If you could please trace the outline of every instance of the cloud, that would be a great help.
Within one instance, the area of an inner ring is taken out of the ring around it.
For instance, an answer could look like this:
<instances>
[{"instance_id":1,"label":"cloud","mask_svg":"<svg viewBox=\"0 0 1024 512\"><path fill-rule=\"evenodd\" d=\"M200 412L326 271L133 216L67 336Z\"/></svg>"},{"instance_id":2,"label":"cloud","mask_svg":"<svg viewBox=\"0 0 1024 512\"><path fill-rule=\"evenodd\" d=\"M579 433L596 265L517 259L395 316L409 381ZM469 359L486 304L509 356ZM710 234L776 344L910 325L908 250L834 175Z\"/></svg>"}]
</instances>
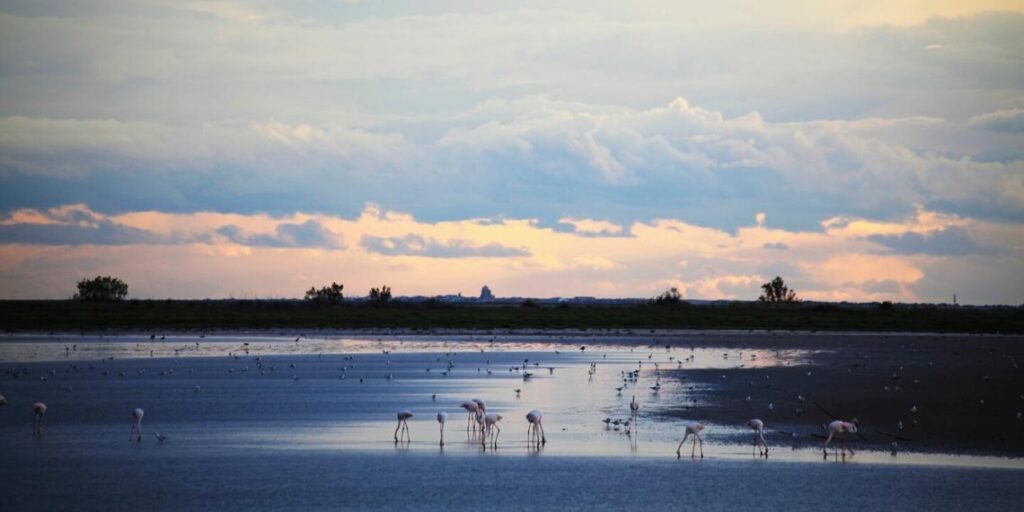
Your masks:
<instances>
[{"instance_id":1,"label":"cloud","mask_svg":"<svg viewBox=\"0 0 1024 512\"><path fill-rule=\"evenodd\" d=\"M510 296L653 296L670 286L679 286L690 299L755 299L761 282L780 274L803 298L817 300L945 300L947 282L957 282L958 292L976 302L1019 302L1024 283L1017 254L1024 249L1024 228L1018 225L962 218L921 209L898 221L881 222L858 218L831 219L812 231L750 226L729 231L668 218L631 224L628 236L593 236L590 231L560 230L531 219L425 221L406 213L367 204L352 218L300 212L286 217L213 212L179 213L148 210L109 215L93 211L87 205L75 204L47 210L19 210L0 218L0 298L44 298L84 275L113 274L129 280L137 297L295 296L314 284L341 280L356 290L389 282L399 294L475 293L484 282ZM927 254L915 246L895 251L891 244L919 243L918 234L932 245L936 235L969 237L988 250L969 253L926 246ZM968 276L977 272L994 276L975 283ZM273 276L255 283L252 275ZM342 240L356 240L360 243L345 247Z\"/></svg>"},{"instance_id":2,"label":"cloud","mask_svg":"<svg viewBox=\"0 0 1024 512\"><path fill-rule=\"evenodd\" d=\"M1003 132L1018 133L1024 133L1024 109L1016 108L996 111L971 117L969 121L969 125L982 127L990 130Z\"/></svg>"},{"instance_id":3,"label":"cloud","mask_svg":"<svg viewBox=\"0 0 1024 512\"><path fill-rule=\"evenodd\" d=\"M950 227L945 229L924 233L910 232L894 235L870 235L868 239L884 246L897 253L912 254L953 255L981 254L991 252L994 248L981 246L971 236L968 230L961 227Z\"/></svg>"},{"instance_id":4,"label":"cloud","mask_svg":"<svg viewBox=\"0 0 1024 512\"><path fill-rule=\"evenodd\" d=\"M301 223L281 223L276 226L273 234L264 233L260 234L247 234L236 225L227 225L217 228L216 232L237 244L258 247L277 247L281 248L312 247L331 249L343 249L343 244L337 235L326 229L316 220L311 219Z\"/></svg>"},{"instance_id":5,"label":"cloud","mask_svg":"<svg viewBox=\"0 0 1024 512\"><path fill-rule=\"evenodd\" d=\"M788 250L789 246L783 243L779 242L767 242L762 245L763 249L780 250Z\"/></svg>"},{"instance_id":6,"label":"cloud","mask_svg":"<svg viewBox=\"0 0 1024 512\"><path fill-rule=\"evenodd\" d=\"M522 257L530 255L529 251L522 248L509 247L496 243L491 243L475 247L470 241L458 239L441 241L416 234L409 234L401 237L379 237L367 235L363 236L360 243L363 248L370 252L391 256L415 256L435 258L493 258Z\"/></svg>"}]
</instances>

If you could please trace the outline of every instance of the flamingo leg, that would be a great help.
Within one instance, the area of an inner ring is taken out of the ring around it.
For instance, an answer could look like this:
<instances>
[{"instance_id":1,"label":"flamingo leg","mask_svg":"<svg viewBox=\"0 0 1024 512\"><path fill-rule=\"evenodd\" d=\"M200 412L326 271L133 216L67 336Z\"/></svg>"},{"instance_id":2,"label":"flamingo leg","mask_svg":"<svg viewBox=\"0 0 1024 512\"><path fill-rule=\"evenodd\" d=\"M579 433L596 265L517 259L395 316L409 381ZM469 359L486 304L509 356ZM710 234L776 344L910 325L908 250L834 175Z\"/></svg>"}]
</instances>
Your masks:
<instances>
[{"instance_id":1,"label":"flamingo leg","mask_svg":"<svg viewBox=\"0 0 1024 512\"><path fill-rule=\"evenodd\" d=\"M443 422L440 426L440 446L444 446L444 425Z\"/></svg>"},{"instance_id":2,"label":"flamingo leg","mask_svg":"<svg viewBox=\"0 0 1024 512\"><path fill-rule=\"evenodd\" d=\"M541 438L541 444L546 444L546 436L545 436L543 427L542 422L538 422L538 426L540 430Z\"/></svg>"},{"instance_id":3,"label":"flamingo leg","mask_svg":"<svg viewBox=\"0 0 1024 512\"><path fill-rule=\"evenodd\" d=\"M682 455L680 455L681 448L689 436L689 432L687 432L684 436L684 438L682 439L677 447L677 457Z\"/></svg>"},{"instance_id":4,"label":"flamingo leg","mask_svg":"<svg viewBox=\"0 0 1024 512\"><path fill-rule=\"evenodd\" d=\"M496 449L497 443L498 437L500 434L500 427L498 427L495 423L494 427L495 431L493 441L493 445Z\"/></svg>"},{"instance_id":5,"label":"flamingo leg","mask_svg":"<svg viewBox=\"0 0 1024 512\"><path fill-rule=\"evenodd\" d=\"M700 457L702 458L704 457L703 452L703 442L702 438L699 433L696 433L695 436L698 441L699 441L700 451Z\"/></svg>"},{"instance_id":6,"label":"flamingo leg","mask_svg":"<svg viewBox=\"0 0 1024 512\"><path fill-rule=\"evenodd\" d=\"M396 444L398 441L398 437L399 431L401 428L402 424L401 420L399 420L395 430L394 436L394 440Z\"/></svg>"}]
</instances>

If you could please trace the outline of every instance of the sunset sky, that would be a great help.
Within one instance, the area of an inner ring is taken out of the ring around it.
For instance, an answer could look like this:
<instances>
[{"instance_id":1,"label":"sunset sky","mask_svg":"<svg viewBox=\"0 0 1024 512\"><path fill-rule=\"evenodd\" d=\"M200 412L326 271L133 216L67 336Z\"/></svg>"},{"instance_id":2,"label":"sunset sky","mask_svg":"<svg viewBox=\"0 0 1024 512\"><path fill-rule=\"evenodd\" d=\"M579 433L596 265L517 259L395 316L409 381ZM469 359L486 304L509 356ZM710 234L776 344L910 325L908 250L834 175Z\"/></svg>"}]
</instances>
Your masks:
<instances>
[{"instance_id":1,"label":"sunset sky","mask_svg":"<svg viewBox=\"0 0 1024 512\"><path fill-rule=\"evenodd\" d=\"M781 274L803 299L924 302L1024 304L1024 1L558 1L309 0L305 1L0 1L0 298L67 298L79 279L100 274L124 278L134 298L298 297L312 285L344 282L346 295L365 295L370 287L388 283L397 295L477 294L485 283L499 296L651 297L674 285L690 299L755 299L761 283Z\"/></svg>"}]
</instances>

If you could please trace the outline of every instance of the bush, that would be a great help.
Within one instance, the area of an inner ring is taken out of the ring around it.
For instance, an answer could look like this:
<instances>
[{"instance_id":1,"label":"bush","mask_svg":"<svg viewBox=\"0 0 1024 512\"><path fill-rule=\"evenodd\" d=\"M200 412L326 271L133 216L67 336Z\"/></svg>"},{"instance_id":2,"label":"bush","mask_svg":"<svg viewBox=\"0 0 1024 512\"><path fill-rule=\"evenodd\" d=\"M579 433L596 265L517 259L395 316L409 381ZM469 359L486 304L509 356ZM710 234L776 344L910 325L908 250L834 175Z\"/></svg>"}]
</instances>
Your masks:
<instances>
[{"instance_id":1,"label":"bush","mask_svg":"<svg viewBox=\"0 0 1024 512\"><path fill-rule=\"evenodd\" d=\"M83 279L77 283L78 292L72 298L76 300L91 301L116 301L124 299L128 293L128 285L120 279L109 276L98 276L92 279Z\"/></svg>"},{"instance_id":2,"label":"bush","mask_svg":"<svg viewBox=\"0 0 1024 512\"><path fill-rule=\"evenodd\" d=\"M649 304L661 306L669 306L682 304L682 296L675 286L664 292L660 295L650 300Z\"/></svg>"},{"instance_id":3,"label":"bush","mask_svg":"<svg viewBox=\"0 0 1024 512\"><path fill-rule=\"evenodd\" d=\"M371 288L368 298L372 303L379 304L384 304L388 302L392 299L392 293L390 287L385 285L380 288Z\"/></svg>"},{"instance_id":4,"label":"bush","mask_svg":"<svg viewBox=\"0 0 1024 512\"><path fill-rule=\"evenodd\" d=\"M311 301L317 302L338 303L342 302L344 298L342 291L343 291L344 285L333 282L330 286L325 286L318 289L311 287L305 294L305 299Z\"/></svg>"}]
</instances>

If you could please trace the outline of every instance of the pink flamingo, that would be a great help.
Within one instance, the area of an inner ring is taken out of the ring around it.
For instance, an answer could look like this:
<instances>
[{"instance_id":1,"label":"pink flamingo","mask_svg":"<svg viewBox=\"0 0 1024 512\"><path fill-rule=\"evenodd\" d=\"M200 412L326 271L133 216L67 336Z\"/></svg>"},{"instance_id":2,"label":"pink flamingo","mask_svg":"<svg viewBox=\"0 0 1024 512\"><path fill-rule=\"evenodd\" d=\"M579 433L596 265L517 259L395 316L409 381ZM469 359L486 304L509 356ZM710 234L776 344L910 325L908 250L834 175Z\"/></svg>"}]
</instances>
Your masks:
<instances>
[{"instance_id":1,"label":"pink flamingo","mask_svg":"<svg viewBox=\"0 0 1024 512\"><path fill-rule=\"evenodd\" d=\"M834 437L838 434L842 444L843 456L848 449L847 444L847 438L849 433L857 433L859 421L855 418L848 422L836 420L828 424L828 428L829 434L823 446L823 453L827 458L827 447ZM851 456L854 455L854 451L849 449Z\"/></svg>"},{"instance_id":2,"label":"pink flamingo","mask_svg":"<svg viewBox=\"0 0 1024 512\"><path fill-rule=\"evenodd\" d=\"M399 430L405 435L407 440L411 442L411 438L409 436L409 430L407 420L413 416L412 412L405 410L397 413L398 424L395 431L394 439L396 443L399 442Z\"/></svg>"},{"instance_id":3,"label":"pink flamingo","mask_svg":"<svg viewBox=\"0 0 1024 512\"><path fill-rule=\"evenodd\" d=\"M703 424L698 422L689 424L686 427L684 438L682 439L677 448L677 457L681 457L680 449L690 435L694 435L693 446L691 453L691 457L695 456L696 447L699 441L700 445L700 457L703 458L703 453L702 449L703 443L700 433L705 427Z\"/></svg>"},{"instance_id":4,"label":"pink flamingo","mask_svg":"<svg viewBox=\"0 0 1024 512\"><path fill-rule=\"evenodd\" d=\"M42 429L43 417L48 409L45 404L41 402L36 402L30 407L34 413L33 428L33 435L42 436Z\"/></svg>"},{"instance_id":5,"label":"pink flamingo","mask_svg":"<svg viewBox=\"0 0 1024 512\"><path fill-rule=\"evenodd\" d=\"M479 406L476 402L472 401L462 402L461 407L467 411L467 430L471 429L476 416L479 410Z\"/></svg>"},{"instance_id":6,"label":"pink flamingo","mask_svg":"<svg viewBox=\"0 0 1024 512\"><path fill-rule=\"evenodd\" d=\"M763 456L767 458L768 452L768 448L766 444L763 432L764 428L764 424L762 420L754 418L748 421L746 425L753 430L753 446L759 450L763 445Z\"/></svg>"},{"instance_id":7,"label":"pink flamingo","mask_svg":"<svg viewBox=\"0 0 1024 512\"><path fill-rule=\"evenodd\" d=\"M497 440L500 433L500 429L497 424L503 419L502 415L494 413L489 413L483 416L483 423L485 427L484 434L481 440L484 446L489 438L496 449L497 445Z\"/></svg>"},{"instance_id":8,"label":"pink flamingo","mask_svg":"<svg viewBox=\"0 0 1024 512\"><path fill-rule=\"evenodd\" d=\"M528 443L535 439L538 444L546 444L546 439L542 424L542 413L538 410L532 410L525 416L529 424L528 429ZM531 439L531 433L533 437Z\"/></svg>"},{"instance_id":9,"label":"pink flamingo","mask_svg":"<svg viewBox=\"0 0 1024 512\"><path fill-rule=\"evenodd\" d=\"M132 436L137 434L136 442L141 442L142 438L142 433L141 426L144 413L143 409L139 408L135 408L131 414L133 419L130 433L129 440L131 440Z\"/></svg>"},{"instance_id":10,"label":"pink flamingo","mask_svg":"<svg viewBox=\"0 0 1024 512\"><path fill-rule=\"evenodd\" d=\"M444 427L448 416L446 412L442 411L437 413L437 420L440 425L440 446L444 447Z\"/></svg>"}]
</instances>

